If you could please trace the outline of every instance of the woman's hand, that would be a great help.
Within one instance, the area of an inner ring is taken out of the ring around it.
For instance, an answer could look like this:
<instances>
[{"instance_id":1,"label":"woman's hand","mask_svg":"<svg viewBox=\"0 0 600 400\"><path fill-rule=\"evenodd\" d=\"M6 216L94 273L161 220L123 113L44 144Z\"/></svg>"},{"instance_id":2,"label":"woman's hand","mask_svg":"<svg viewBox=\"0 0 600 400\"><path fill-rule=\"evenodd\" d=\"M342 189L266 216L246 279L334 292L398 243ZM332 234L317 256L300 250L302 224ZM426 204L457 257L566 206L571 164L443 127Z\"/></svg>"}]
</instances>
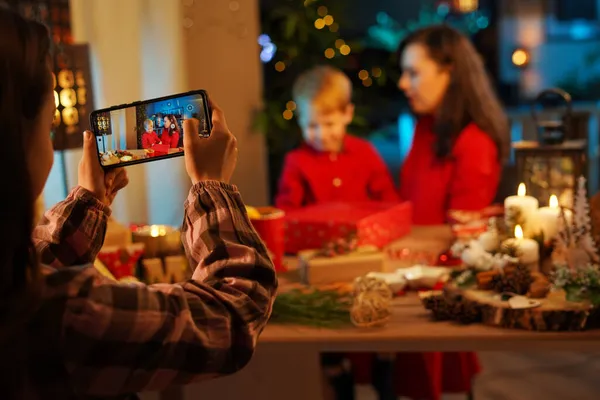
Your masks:
<instances>
[{"instance_id":1,"label":"woman's hand","mask_svg":"<svg viewBox=\"0 0 600 400\"><path fill-rule=\"evenodd\" d=\"M215 180L228 183L235 169L238 152L236 139L230 131L226 123L223 112L215 103L211 101L212 115L212 131L209 138L201 138L199 135L199 121L196 119L189 119L184 121L184 149L186 170L193 184L207 180Z\"/></svg>"},{"instance_id":2,"label":"woman's hand","mask_svg":"<svg viewBox=\"0 0 600 400\"><path fill-rule=\"evenodd\" d=\"M94 136L91 131L85 131L84 135L83 154L79 164L78 175L78 184L82 187L90 192L103 203L110 206L119 190L128 185L128 178L125 169L121 168L112 169L106 172L102 168L98 159L96 143Z\"/></svg>"}]
</instances>

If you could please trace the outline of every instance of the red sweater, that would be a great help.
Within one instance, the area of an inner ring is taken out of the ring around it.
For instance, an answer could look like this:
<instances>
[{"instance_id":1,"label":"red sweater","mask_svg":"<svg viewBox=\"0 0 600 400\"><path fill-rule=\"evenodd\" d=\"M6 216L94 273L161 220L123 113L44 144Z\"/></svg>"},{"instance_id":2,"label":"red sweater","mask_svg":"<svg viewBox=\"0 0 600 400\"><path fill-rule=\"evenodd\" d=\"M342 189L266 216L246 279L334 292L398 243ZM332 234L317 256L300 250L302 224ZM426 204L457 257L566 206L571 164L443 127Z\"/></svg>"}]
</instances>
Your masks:
<instances>
[{"instance_id":1,"label":"red sweater","mask_svg":"<svg viewBox=\"0 0 600 400\"><path fill-rule=\"evenodd\" d=\"M153 132L144 132L141 137L142 147L144 149L149 149L156 144L157 144L161 141L156 133L157 132L151 131Z\"/></svg>"},{"instance_id":2,"label":"red sweater","mask_svg":"<svg viewBox=\"0 0 600 400\"><path fill-rule=\"evenodd\" d=\"M161 135L161 139L162 143L169 146L169 148L177 148L180 136L179 131L175 130L169 135L168 129L164 129Z\"/></svg>"},{"instance_id":3,"label":"red sweater","mask_svg":"<svg viewBox=\"0 0 600 400\"><path fill-rule=\"evenodd\" d=\"M451 159L442 161L437 160L433 149L435 138L431 130L433 121L427 117L418 121L412 147L400 173L400 197L413 203L413 223L420 225L446 224L448 210L452 209L469 210L478 210L490 205L495 197L501 174L501 166L498 160L498 150L492 139L474 124L470 124L459 134L451 154Z\"/></svg>"},{"instance_id":4,"label":"red sweater","mask_svg":"<svg viewBox=\"0 0 600 400\"><path fill-rule=\"evenodd\" d=\"M285 210L289 210L323 202L346 201L358 202L363 201L397 201L398 197L389 171L371 144L365 140L348 135L346 135L343 144L343 150L337 155L318 151L306 144L286 155L283 171L280 178L278 193L275 200L276 207Z\"/></svg>"}]
</instances>

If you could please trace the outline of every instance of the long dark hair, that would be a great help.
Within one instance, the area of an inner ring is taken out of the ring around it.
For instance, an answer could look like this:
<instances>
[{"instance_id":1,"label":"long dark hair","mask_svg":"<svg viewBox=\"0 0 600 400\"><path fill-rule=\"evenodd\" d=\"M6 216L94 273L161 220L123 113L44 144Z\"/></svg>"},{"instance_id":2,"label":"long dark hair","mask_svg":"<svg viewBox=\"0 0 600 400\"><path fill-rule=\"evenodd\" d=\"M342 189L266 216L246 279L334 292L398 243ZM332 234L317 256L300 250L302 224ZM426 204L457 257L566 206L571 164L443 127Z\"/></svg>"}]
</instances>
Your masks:
<instances>
[{"instance_id":1,"label":"long dark hair","mask_svg":"<svg viewBox=\"0 0 600 400\"><path fill-rule=\"evenodd\" d=\"M499 159L503 161L508 155L509 149L509 129L508 120L500 102L493 89L481 58L468 38L456 30L446 25L436 25L414 31L402 41L397 51L398 65L401 65L401 57L407 47L412 44L419 44L425 47L430 57L440 66L450 68L451 80L441 104L435 116L433 131L437 138L434 151L438 158L446 158L450 156L455 141L458 135L469 123L473 123L490 136L497 146Z\"/></svg>"},{"instance_id":2,"label":"long dark hair","mask_svg":"<svg viewBox=\"0 0 600 400\"><path fill-rule=\"evenodd\" d=\"M4 147L0 146L0 168L4 187L8 193L0 197L0 345L10 344L9 340L14 339L39 303L40 295L39 282L40 270L31 237L34 221L35 194L32 189L32 179L29 172L27 144L31 143L32 133L51 86L51 75L49 67L50 41L48 30L41 24L27 20L4 6L0 6L0 117Z\"/></svg>"},{"instance_id":3,"label":"long dark hair","mask_svg":"<svg viewBox=\"0 0 600 400\"><path fill-rule=\"evenodd\" d=\"M173 114L168 114L164 116L169 120L169 126L165 126L166 130L166 133L167 131L169 136L170 136L175 132L179 130L177 120ZM174 125L174 128L170 127Z\"/></svg>"}]
</instances>

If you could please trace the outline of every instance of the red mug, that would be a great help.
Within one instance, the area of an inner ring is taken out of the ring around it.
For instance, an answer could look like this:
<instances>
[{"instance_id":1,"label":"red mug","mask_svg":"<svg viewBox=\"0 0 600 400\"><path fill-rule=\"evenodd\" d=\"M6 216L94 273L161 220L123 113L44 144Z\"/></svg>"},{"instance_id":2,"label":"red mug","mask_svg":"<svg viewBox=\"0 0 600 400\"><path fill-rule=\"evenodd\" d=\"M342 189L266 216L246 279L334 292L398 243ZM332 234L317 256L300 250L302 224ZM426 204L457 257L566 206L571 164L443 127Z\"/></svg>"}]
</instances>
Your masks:
<instances>
[{"instance_id":1,"label":"red mug","mask_svg":"<svg viewBox=\"0 0 600 400\"><path fill-rule=\"evenodd\" d=\"M284 218L285 214L282 210L272 207L257 207L256 209L260 214L261 218L250 218L255 229L265 244L271 257L277 272L285 272L287 270L283 264L283 259L285 248L285 223Z\"/></svg>"}]
</instances>

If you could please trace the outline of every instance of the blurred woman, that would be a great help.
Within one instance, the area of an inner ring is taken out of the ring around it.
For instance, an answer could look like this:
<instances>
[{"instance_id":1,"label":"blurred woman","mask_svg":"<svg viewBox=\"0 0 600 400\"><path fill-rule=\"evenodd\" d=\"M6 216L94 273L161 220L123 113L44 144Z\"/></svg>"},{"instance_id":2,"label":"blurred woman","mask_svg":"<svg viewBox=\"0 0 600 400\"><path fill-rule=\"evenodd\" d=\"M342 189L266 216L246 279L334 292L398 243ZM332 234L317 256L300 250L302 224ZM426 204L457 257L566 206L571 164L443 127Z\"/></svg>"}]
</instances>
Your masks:
<instances>
[{"instance_id":1,"label":"blurred woman","mask_svg":"<svg viewBox=\"0 0 600 400\"><path fill-rule=\"evenodd\" d=\"M408 99L410 107L417 119L412 148L400 171L400 197L413 203L413 223L417 225L445 225L449 210L479 210L489 205L494 200L500 179L503 161L508 156L509 136L508 120L493 89L480 57L467 37L450 27L440 24L415 31L402 42L398 50L398 62L402 72L398 85ZM358 380L364 380L373 373L372 381L380 395L380 399L395 399L397 395L409 397L415 400L439 400L442 393L470 392L472 379L481 369L475 353L435 353L400 353L391 361L385 357L376 357L374 367L369 369L368 362L354 362ZM390 377L391 368L394 363L395 375Z\"/></svg>"}]
</instances>

